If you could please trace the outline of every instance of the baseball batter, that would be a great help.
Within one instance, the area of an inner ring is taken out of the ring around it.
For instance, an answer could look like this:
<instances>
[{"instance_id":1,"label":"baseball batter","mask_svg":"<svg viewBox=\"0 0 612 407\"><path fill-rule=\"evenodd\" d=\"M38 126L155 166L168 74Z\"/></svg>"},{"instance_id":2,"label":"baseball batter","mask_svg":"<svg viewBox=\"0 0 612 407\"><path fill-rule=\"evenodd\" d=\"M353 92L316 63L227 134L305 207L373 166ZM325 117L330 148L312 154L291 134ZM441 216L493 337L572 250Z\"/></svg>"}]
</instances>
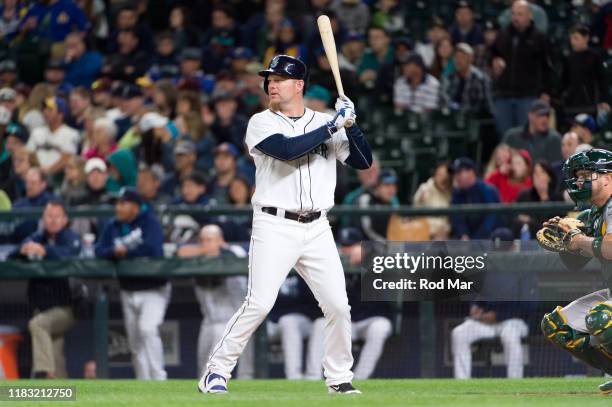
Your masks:
<instances>
[{"instance_id":1,"label":"baseball batter","mask_svg":"<svg viewBox=\"0 0 612 407\"><path fill-rule=\"evenodd\" d=\"M612 266L612 152L600 149L591 150L574 154L564 164L567 190L574 201L579 204L584 203L592 205L590 209L582 212L579 216L585 226L579 229L566 225L558 216L544 223L545 237L553 237L560 229L562 246L560 255L565 264L574 269L582 268L593 256L600 260L608 288L587 295L576 300L564 307L559 306L554 310L544 316L541 325L544 334L554 343L586 363L608 374L612 373ZM612 380L599 386L602 393L612 395Z\"/></svg>"},{"instance_id":2,"label":"baseball batter","mask_svg":"<svg viewBox=\"0 0 612 407\"><path fill-rule=\"evenodd\" d=\"M198 383L199 391L211 393L225 393L231 373L248 340L272 308L280 288L291 269L295 268L313 292L326 319L324 370L329 393L360 393L352 385L351 320L343 270L326 214L333 205L336 180L336 159L356 169L368 169L372 161L370 148L358 125L343 128L347 120L356 118L353 103L347 98L336 100L336 116L312 111L304 106L303 96L307 80L307 68L301 60L285 55L278 55L273 58L268 68L259 73L264 79L264 90L269 96L269 109L251 116L246 133L246 144L256 166L256 191L252 199L254 213L249 255L248 291L244 302L228 323L222 338L214 348L207 365L207 371Z\"/></svg>"}]
</instances>

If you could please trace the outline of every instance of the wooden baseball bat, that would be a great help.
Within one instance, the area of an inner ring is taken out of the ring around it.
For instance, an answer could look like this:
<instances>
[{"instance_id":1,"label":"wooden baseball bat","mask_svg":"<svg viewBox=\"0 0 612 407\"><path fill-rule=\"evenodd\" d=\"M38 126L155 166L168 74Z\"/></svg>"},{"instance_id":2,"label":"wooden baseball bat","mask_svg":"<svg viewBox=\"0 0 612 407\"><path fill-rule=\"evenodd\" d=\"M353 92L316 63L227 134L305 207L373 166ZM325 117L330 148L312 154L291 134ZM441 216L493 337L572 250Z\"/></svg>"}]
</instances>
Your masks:
<instances>
[{"instance_id":1,"label":"wooden baseball bat","mask_svg":"<svg viewBox=\"0 0 612 407\"><path fill-rule=\"evenodd\" d=\"M338 94L340 98L344 98L344 92L340 74L335 40L333 34L329 17L326 15L322 15L317 18L317 23L322 42L336 85ZM349 127L353 125L353 120L348 119L345 124L345 127Z\"/></svg>"}]
</instances>

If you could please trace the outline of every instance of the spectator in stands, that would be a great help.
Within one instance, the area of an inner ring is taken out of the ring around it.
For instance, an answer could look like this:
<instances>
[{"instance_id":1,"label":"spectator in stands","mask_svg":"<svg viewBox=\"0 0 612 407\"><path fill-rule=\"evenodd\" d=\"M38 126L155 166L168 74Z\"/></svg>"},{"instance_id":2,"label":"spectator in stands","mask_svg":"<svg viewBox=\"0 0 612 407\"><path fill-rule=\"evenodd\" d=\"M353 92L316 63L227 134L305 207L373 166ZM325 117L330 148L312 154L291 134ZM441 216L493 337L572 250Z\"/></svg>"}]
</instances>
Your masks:
<instances>
[{"instance_id":1,"label":"spectator in stands","mask_svg":"<svg viewBox=\"0 0 612 407\"><path fill-rule=\"evenodd\" d=\"M16 171L16 166L15 161L20 150L25 150L25 145L28 135L27 131L23 126L19 126L13 123L9 123L6 127L4 131L3 137L0 137L0 166L0 190L3 190L7 194L11 201L13 201L22 196L25 191L21 176L22 177L29 167L20 166L22 171L20 176ZM23 159L27 162L27 151Z\"/></svg>"},{"instance_id":2,"label":"spectator in stands","mask_svg":"<svg viewBox=\"0 0 612 407\"><path fill-rule=\"evenodd\" d=\"M191 15L192 10L191 10L184 6L175 6L171 11L169 15L169 26L171 38L176 49L180 51L188 47L198 47L201 42L201 38L202 34L198 28L191 23L193 19Z\"/></svg>"},{"instance_id":3,"label":"spectator in stands","mask_svg":"<svg viewBox=\"0 0 612 407\"><path fill-rule=\"evenodd\" d=\"M535 28L542 33L548 33L548 16L545 10L541 6L537 4L532 0L528 0L526 3L532 16L533 22ZM498 17L498 22L502 29L504 29L509 26L513 23L514 11L514 7L509 7L502 12Z\"/></svg>"},{"instance_id":4,"label":"spectator in stands","mask_svg":"<svg viewBox=\"0 0 612 407\"><path fill-rule=\"evenodd\" d=\"M85 164L84 171L86 175L86 186L87 190L86 199L82 204L89 205L101 205L110 203L110 196L109 196L106 188L107 180L109 176L108 172L108 168L104 160L100 158L95 157L88 160Z\"/></svg>"},{"instance_id":5,"label":"spectator in stands","mask_svg":"<svg viewBox=\"0 0 612 407\"><path fill-rule=\"evenodd\" d=\"M455 63L456 67L455 72L450 75L443 78L441 84L441 106L445 108L473 113L481 116L493 113L493 103L490 84L490 81L487 75L473 65L473 57L474 53L472 47L465 43L460 43L456 45L455 56Z\"/></svg>"},{"instance_id":6,"label":"spectator in stands","mask_svg":"<svg viewBox=\"0 0 612 407\"><path fill-rule=\"evenodd\" d=\"M494 76L493 75L491 67L491 62L493 58L493 50L496 42L499 26L495 21L490 20L485 22L483 34L484 38L484 43L474 46L473 45L474 53L474 65L490 77Z\"/></svg>"},{"instance_id":7,"label":"spectator in stands","mask_svg":"<svg viewBox=\"0 0 612 407\"><path fill-rule=\"evenodd\" d=\"M550 86L551 70L549 54L550 50L546 35L535 28L532 21L532 15L527 0L516 0L512 6L512 24L498 33L493 51L492 69L496 94L495 106L496 124L498 132L501 136L510 128L523 125L529 108L534 99L540 98L544 101L550 101Z\"/></svg>"},{"instance_id":8,"label":"spectator in stands","mask_svg":"<svg viewBox=\"0 0 612 407\"><path fill-rule=\"evenodd\" d=\"M444 37L435 44L434 50L435 50L434 60L430 69L430 73L439 80L441 80L445 77L451 75L455 70L454 49L452 41L449 37Z\"/></svg>"},{"instance_id":9,"label":"spectator in stands","mask_svg":"<svg viewBox=\"0 0 612 407\"><path fill-rule=\"evenodd\" d=\"M222 215L214 218L211 222L219 225L222 229L226 240L232 242L245 242L249 240L251 235L251 231L252 217L248 215ZM238 175L229 183L227 202L235 207L249 208L253 190L250 183L244 176Z\"/></svg>"},{"instance_id":10,"label":"spectator in stands","mask_svg":"<svg viewBox=\"0 0 612 407\"><path fill-rule=\"evenodd\" d=\"M471 379L472 365L472 355L471 344L483 339L500 338L504 351L508 378L523 378L523 351L521 339L528 335L528 327L523 319L516 317L516 313L508 303L481 303L471 303L469 315L464 322L453 329L451 335L451 340L453 359L454 377L458 379Z\"/></svg>"},{"instance_id":11,"label":"spectator in stands","mask_svg":"<svg viewBox=\"0 0 612 407\"><path fill-rule=\"evenodd\" d=\"M54 94L63 98L67 99L69 94L72 89L72 85L71 85L65 81L66 72L64 63L60 58L49 60L45 68L44 75L45 82L53 89Z\"/></svg>"},{"instance_id":12,"label":"spectator in stands","mask_svg":"<svg viewBox=\"0 0 612 407\"><path fill-rule=\"evenodd\" d=\"M117 129L118 148L132 148L138 142L139 138L136 134L128 137L129 132L133 133L136 129L136 125L145 111L145 100L143 91L141 87L133 84L120 84L116 92L119 99L119 113L118 117L114 118ZM113 118L113 116L107 111L106 117Z\"/></svg>"},{"instance_id":13,"label":"spectator in stands","mask_svg":"<svg viewBox=\"0 0 612 407\"><path fill-rule=\"evenodd\" d=\"M415 52L421 56L426 67L431 67L433 62L435 53L434 50L434 46L443 38L449 35L443 21L439 17L433 16L431 27L427 30L425 39L421 42L418 42L415 47Z\"/></svg>"},{"instance_id":14,"label":"spectator in stands","mask_svg":"<svg viewBox=\"0 0 612 407\"><path fill-rule=\"evenodd\" d=\"M109 169L109 176L107 180L106 188L109 193L117 193L124 187L136 187L137 175L137 161L131 150L126 150L120 149L111 154L107 158Z\"/></svg>"},{"instance_id":15,"label":"spectator in stands","mask_svg":"<svg viewBox=\"0 0 612 407\"><path fill-rule=\"evenodd\" d=\"M363 208L380 205L389 206L394 207L393 202L397 194L397 184L398 180L396 172L391 169L383 169L380 173L376 185L372 191L366 191L356 200L359 207ZM384 214L380 215L361 216L361 228L366 237L370 240L382 242L386 240L388 223L390 218L390 214Z\"/></svg>"},{"instance_id":16,"label":"spectator in stands","mask_svg":"<svg viewBox=\"0 0 612 407\"><path fill-rule=\"evenodd\" d=\"M210 196L207 191L206 179L203 174L196 172L192 172L185 176L181 181L181 189L180 196L175 199L174 204L181 205L208 205L210 202ZM208 224L210 219L208 215L204 213L200 213L189 216L200 225Z\"/></svg>"},{"instance_id":17,"label":"spectator in stands","mask_svg":"<svg viewBox=\"0 0 612 407\"><path fill-rule=\"evenodd\" d=\"M392 332L392 326L391 322L392 312L389 302L361 302L361 277L356 275L346 277L347 294L351 308L352 332L351 339L356 340L363 340L363 346L358 360L354 368L354 377L361 380L370 378L373 373L380 358L383 353L385 342ZM365 237L358 230L349 228L340 230L338 241L341 254L348 257L350 264L354 266L360 266L362 257L361 252L361 243ZM321 370L320 365L324 355L323 342L325 322L324 318L319 318L314 321L312 332L308 357L308 365L315 365L318 361L319 369L319 374L317 378L321 378ZM315 370L307 366L308 371Z\"/></svg>"},{"instance_id":18,"label":"spectator in stands","mask_svg":"<svg viewBox=\"0 0 612 407\"><path fill-rule=\"evenodd\" d=\"M198 337L198 372L202 372L213 347L221 338L228 319L232 316L244 297L245 293L244 277L232 277L226 278L215 276L203 276L195 278L195 291L203 318ZM200 231L198 244L181 246L177 253L178 257L232 258L241 257L246 257L246 252L241 246L233 245L228 245L223 237L223 233L217 225L206 225Z\"/></svg>"},{"instance_id":19,"label":"spectator in stands","mask_svg":"<svg viewBox=\"0 0 612 407\"><path fill-rule=\"evenodd\" d=\"M139 22L138 10L135 5L127 4L119 9L116 19L115 30L111 34L107 46L107 53L111 54L116 52L120 48L119 41L119 37L122 30L135 30L139 39L138 49L151 55L154 50L153 42L154 38L153 34L149 26L143 22Z\"/></svg>"},{"instance_id":20,"label":"spectator in stands","mask_svg":"<svg viewBox=\"0 0 612 407\"><path fill-rule=\"evenodd\" d=\"M146 73L150 65L150 58L146 51L142 50L139 46L141 39L138 33L135 29L124 29L119 32L117 37L118 45L117 52L108 56L105 61L101 71L104 75L116 80L127 81L132 82Z\"/></svg>"},{"instance_id":21,"label":"spectator in stands","mask_svg":"<svg viewBox=\"0 0 612 407\"><path fill-rule=\"evenodd\" d=\"M379 26L385 28L390 34L398 34L404 30L405 26L405 18L406 12L404 3L397 0L382 0L375 5L374 12L372 17L371 24L375 26Z\"/></svg>"},{"instance_id":22,"label":"spectator in stands","mask_svg":"<svg viewBox=\"0 0 612 407\"><path fill-rule=\"evenodd\" d=\"M597 125L594 118L589 115L584 113L575 116L572 127L571 127L570 131L578 134L579 144L576 149L577 152L583 151L587 151L593 148L593 144L597 144L594 139L594 134L597 130Z\"/></svg>"},{"instance_id":23,"label":"spectator in stands","mask_svg":"<svg viewBox=\"0 0 612 407\"><path fill-rule=\"evenodd\" d=\"M137 190L144 202L152 206L162 204L168 204L172 198L161 194L160 189L161 185L161 181L164 175L163 169L157 165L149 166L145 165L141 165L138 172L137 185Z\"/></svg>"},{"instance_id":24,"label":"spectator in stands","mask_svg":"<svg viewBox=\"0 0 612 407\"><path fill-rule=\"evenodd\" d=\"M175 120L175 124L179 132L178 140L192 140L195 146L197 157L195 167L200 171L207 173L213 168L213 164L214 158L213 154L216 141L213 135L204 123L200 114L193 112L188 112L178 116Z\"/></svg>"},{"instance_id":25,"label":"spectator in stands","mask_svg":"<svg viewBox=\"0 0 612 407\"><path fill-rule=\"evenodd\" d=\"M4 183L2 188L9 196L12 202L14 202L18 199L24 197L26 194L26 183L25 181L28 170L33 167L39 167L39 164L35 154L30 152L24 147L17 147L10 153L11 155L12 168L10 172L10 178Z\"/></svg>"},{"instance_id":26,"label":"spectator in stands","mask_svg":"<svg viewBox=\"0 0 612 407\"><path fill-rule=\"evenodd\" d=\"M452 169L454 178L454 185L451 201L451 205L464 204L475 204L496 203L500 202L498 191L492 186L485 183L477 177L474 161L467 157L462 157L455 160L452 165ZM495 228L499 226L500 220L497 215L490 214L486 215L477 214L473 215L451 215L451 237L455 239L467 240L476 239L488 239Z\"/></svg>"},{"instance_id":27,"label":"spectator in stands","mask_svg":"<svg viewBox=\"0 0 612 407\"><path fill-rule=\"evenodd\" d=\"M112 97L111 92L113 83L111 79L106 77L102 77L93 82L91 88L92 92L92 96L93 106L106 110L108 116L108 111L113 108Z\"/></svg>"},{"instance_id":28,"label":"spectator in stands","mask_svg":"<svg viewBox=\"0 0 612 407\"><path fill-rule=\"evenodd\" d=\"M506 176L510 171L510 167L512 155L512 148L506 144L501 143L496 146L493 152L490 159L485 168L484 178L487 177L496 171Z\"/></svg>"},{"instance_id":29,"label":"spectator in stands","mask_svg":"<svg viewBox=\"0 0 612 407\"><path fill-rule=\"evenodd\" d=\"M325 87L318 85L314 85L309 87L305 94L305 103L307 107L317 112L323 112L331 114L334 111L328 107L332 99L331 93Z\"/></svg>"},{"instance_id":30,"label":"spectator in stands","mask_svg":"<svg viewBox=\"0 0 612 407\"><path fill-rule=\"evenodd\" d=\"M70 158L77 153L78 142L79 138L78 132L64 123L69 114L69 109L68 105L64 99L57 97L49 97L44 100L43 107L43 113L45 121L45 126L35 128L32 132L28 141L27 147L30 151L35 152L43 172L50 175L61 174Z\"/></svg>"},{"instance_id":31,"label":"spectator in stands","mask_svg":"<svg viewBox=\"0 0 612 407\"><path fill-rule=\"evenodd\" d=\"M598 109L610 111L608 88L604 63L599 53L589 47L590 33L588 26L579 24L572 27L569 34L572 52L564 61L560 85L561 101L566 120L571 121L575 113L585 113L596 116Z\"/></svg>"},{"instance_id":32,"label":"spectator in stands","mask_svg":"<svg viewBox=\"0 0 612 407\"><path fill-rule=\"evenodd\" d=\"M370 24L370 11L367 5L359 0L340 0L332 3L330 8L337 16L344 29L348 31L361 32L365 32Z\"/></svg>"},{"instance_id":33,"label":"spectator in stands","mask_svg":"<svg viewBox=\"0 0 612 407\"><path fill-rule=\"evenodd\" d=\"M338 96L330 65L323 48L315 51L316 61L316 65L311 70L309 80L312 84L316 84L332 90L334 99ZM343 86L347 94L354 94L357 88L358 80L356 73L340 66L340 73L343 82Z\"/></svg>"},{"instance_id":34,"label":"spectator in stands","mask_svg":"<svg viewBox=\"0 0 612 407\"><path fill-rule=\"evenodd\" d=\"M219 4L212 10L210 27L204 34L202 44L209 45L215 41L215 37L217 37L221 34L226 37L230 45L240 46L240 30L237 24L235 14L235 10L232 6L224 4Z\"/></svg>"},{"instance_id":35,"label":"spectator in stands","mask_svg":"<svg viewBox=\"0 0 612 407\"><path fill-rule=\"evenodd\" d=\"M276 301L270 313L266 326L269 342L280 342L283 354L285 377L290 380L313 379L320 379L321 361L310 355L306 356L307 365L305 371L303 367L304 353L304 341L310 338L312 331L313 319L321 315L321 312L312 293L302 278L295 276L288 276L281 287Z\"/></svg>"},{"instance_id":36,"label":"spectator in stands","mask_svg":"<svg viewBox=\"0 0 612 407\"><path fill-rule=\"evenodd\" d=\"M530 154L533 160L545 160L550 163L558 161L561 157L561 136L555 129L550 127L550 104L541 100L536 100L531 103L528 114L528 122L523 126L513 128L508 130L504 136L503 142L513 148L518 149L526 149Z\"/></svg>"},{"instance_id":37,"label":"spectator in stands","mask_svg":"<svg viewBox=\"0 0 612 407\"><path fill-rule=\"evenodd\" d=\"M89 29L89 23L85 14L81 8L79 8L75 2L63 0L50 0L45 2L37 2L28 9L19 26L19 31L24 35L30 32L34 37L43 38L49 40L53 43L60 43L64 41L67 35L74 31L84 34Z\"/></svg>"},{"instance_id":38,"label":"spectator in stands","mask_svg":"<svg viewBox=\"0 0 612 407\"><path fill-rule=\"evenodd\" d=\"M64 46L65 48L63 60L66 67L66 75L65 80L71 85L77 87L81 86L86 88L90 88L92 84L96 79L99 74L102 67L103 59L102 55L97 51L92 51L88 50L85 42L82 36L77 33L71 33L66 37Z\"/></svg>"},{"instance_id":39,"label":"spectator in stands","mask_svg":"<svg viewBox=\"0 0 612 407\"><path fill-rule=\"evenodd\" d=\"M521 191L517 197L516 202L540 202L563 201L562 195L557 191L556 187L558 180L552 167L546 161L537 161L534 166L532 174L533 184L531 188ZM520 238L522 226L527 224L529 229L529 233L531 237L535 237L536 233L541 227L543 222L549 219L554 214L527 214L523 213L516 216L512 226L515 237Z\"/></svg>"},{"instance_id":40,"label":"spectator in stands","mask_svg":"<svg viewBox=\"0 0 612 407\"><path fill-rule=\"evenodd\" d=\"M71 113L69 122L70 126L81 132L85 130L87 120L93 116L90 90L83 87L72 88L69 97L69 104Z\"/></svg>"},{"instance_id":41,"label":"spectator in stands","mask_svg":"<svg viewBox=\"0 0 612 407\"><path fill-rule=\"evenodd\" d=\"M179 74L179 66L178 55L172 33L168 32L163 32L157 36L156 45L156 51L153 56L151 66L147 74L152 80L157 81L161 79L169 79L177 77Z\"/></svg>"},{"instance_id":42,"label":"spectator in stands","mask_svg":"<svg viewBox=\"0 0 612 407\"><path fill-rule=\"evenodd\" d=\"M263 90L262 83L262 78L257 73L264 68L257 62L247 64L246 74L242 76L244 86L238 96L239 104L243 106L245 115L248 117L263 110L267 104L267 96Z\"/></svg>"},{"instance_id":43,"label":"spectator in stands","mask_svg":"<svg viewBox=\"0 0 612 407\"><path fill-rule=\"evenodd\" d=\"M202 53L199 48L185 48L180 55L180 74L176 81L178 83L189 81L193 81L197 82L199 86L198 90L207 94L211 94L214 88L215 83L214 79L214 75L208 75L201 69Z\"/></svg>"},{"instance_id":44,"label":"spectator in stands","mask_svg":"<svg viewBox=\"0 0 612 407\"><path fill-rule=\"evenodd\" d=\"M83 156L87 159L97 157L104 160L117 149L117 145L115 141L117 133L117 127L113 121L105 117L101 117L94 121L91 142L88 149L84 151Z\"/></svg>"},{"instance_id":45,"label":"spectator in stands","mask_svg":"<svg viewBox=\"0 0 612 407\"><path fill-rule=\"evenodd\" d=\"M247 125L247 120L238 110L238 104L234 95L222 91L214 95L214 103L215 119L211 126L211 130L214 135L218 143L230 143L236 146L242 145Z\"/></svg>"},{"instance_id":46,"label":"spectator in stands","mask_svg":"<svg viewBox=\"0 0 612 407\"><path fill-rule=\"evenodd\" d=\"M376 82L380 68L386 63L393 63L394 53L389 34L382 27L370 27L368 30L368 46L358 67L359 81L366 89L372 89Z\"/></svg>"},{"instance_id":47,"label":"spectator in stands","mask_svg":"<svg viewBox=\"0 0 612 407\"><path fill-rule=\"evenodd\" d=\"M28 325L32 340L32 371L35 378L48 379L67 378L66 366L64 354L64 337L74 324L74 318L70 285L67 276L58 278L39 278L31 279L28 284L28 301L34 312L34 316L29 320ZM64 204L57 200L50 200L45 206L42 217L43 229L30 235L11 255L11 257L22 257L31 261L64 259L77 257L81 249L81 241L80 236L68 228L68 218Z\"/></svg>"},{"instance_id":48,"label":"spectator in stands","mask_svg":"<svg viewBox=\"0 0 612 407\"><path fill-rule=\"evenodd\" d=\"M274 42L266 49L262 63L264 66L268 66L274 56L280 54L289 55L298 58L303 59L304 57L294 23L289 18L285 18L278 24L275 36L276 38Z\"/></svg>"},{"instance_id":49,"label":"spectator in stands","mask_svg":"<svg viewBox=\"0 0 612 407\"><path fill-rule=\"evenodd\" d=\"M563 165L570 156L577 152L577 148L580 143L578 133L571 131L563 135L561 143L561 159L552 163L551 167L555 176L554 179L556 180L555 191L561 193L565 190L563 169Z\"/></svg>"},{"instance_id":50,"label":"spectator in stands","mask_svg":"<svg viewBox=\"0 0 612 407\"><path fill-rule=\"evenodd\" d=\"M9 87L5 87L0 89L0 127L6 127L6 125L12 122L16 122L17 116L17 92L13 89Z\"/></svg>"},{"instance_id":51,"label":"spectator in stands","mask_svg":"<svg viewBox=\"0 0 612 407\"><path fill-rule=\"evenodd\" d=\"M175 145L174 152L174 160L175 162L174 171L166 175L162 183L161 189L163 194L170 196L178 196L180 192L180 186L184 178L189 174L195 170L195 166L197 159L196 147L194 143L188 140L181 140Z\"/></svg>"},{"instance_id":52,"label":"spectator in stands","mask_svg":"<svg viewBox=\"0 0 612 407\"><path fill-rule=\"evenodd\" d=\"M143 162L148 165L161 165L165 170L170 171L174 166L172 154L173 149L174 137L176 134L176 129L173 124L167 118L156 112L148 112L141 116L138 126L138 131L134 131L132 134L134 141L132 148L138 162Z\"/></svg>"},{"instance_id":53,"label":"spectator in stands","mask_svg":"<svg viewBox=\"0 0 612 407\"><path fill-rule=\"evenodd\" d=\"M6 59L0 62L0 86L7 87L15 86L18 80L17 67L16 62L10 59Z\"/></svg>"},{"instance_id":54,"label":"spectator in stands","mask_svg":"<svg viewBox=\"0 0 612 407\"><path fill-rule=\"evenodd\" d=\"M221 143L215 150L214 167L215 173L208 182L207 187L210 197L214 199L216 203L221 204L227 203L228 190L230 182L235 178L237 171L237 160L240 155L239 151L234 144L226 143Z\"/></svg>"},{"instance_id":55,"label":"spectator in stands","mask_svg":"<svg viewBox=\"0 0 612 407\"><path fill-rule=\"evenodd\" d=\"M402 75L396 79L394 86L393 101L395 108L400 111L405 110L412 111L418 113L428 112L438 108L439 104L439 81L431 75L427 73L423 60L418 54L411 54L401 62L401 67Z\"/></svg>"},{"instance_id":56,"label":"spectator in stands","mask_svg":"<svg viewBox=\"0 0 612 407\"><path fill-rule=\"evenodd\" d=\"M433 169L431 177L417 188L413 200L414 207L444 208L449 206L451 201L452 187L452 175L448 163L442 161ZM446 240L450 235L451 229L449 219L443 216L436 217L430 216L426 218L429 225L429 232L432 240Z\"/></svg>"},{"instance_id":57,"label":"spectator in stands","mask_svg":"<svg viewBox=\"0 0 612 407\"><path fill-rule=\"evenodd\" d=\"M522 191L532 187L531 168L531 157L526 149L512 151L509 171L505 173L499 169L488 175L485 181L496 188L499 193L501 202L508 203L514 202Z\"/></svg>"},{"instance_id":58,"label":"spectator in stands","mask_svg":"<svg viewBox=\"0 0 612 407\"><path fill-rule=\"evenodd\" d=\"M21 13L26 7L16 0L5 0L0 8L0 39L4 42L9 43L17 33L20 21L22 16Z\"/></svg>"},{"instance_id":59,"label":"spectator in stands","mask_svg":"<svg viewBox=\"0 0 612 407\"><path fill-rule=\"evenodd\" d=\"M32 89L26 101L19 107L19 121L26 126L30 133L36 127L44 126L45 122L42 112L43 103L46 98L53 96L53 89L50 85L43 83L37 83Z\"/></svg>"},{"instance_id":60,"label":"spectator in stands","mask_svg":"<svg viewBox=\"0 0 612 407\"><path fill-rule=\"evenodd\" d=\"M359 64L363 56L366 46L364 33L353 32L349 32L342 46L340 55L339 56L339 66L352 72L356 72Z\"/></svg>"},{"instance_id":61,"label":"spectator in stands","mask_svg":"<svg viewBox=\"0 0 612 407\"><path fill-rule=\"evenodd\" d=\"M63 182L58 193L67 206L75 206L84 203L87 199L86 177L84 169L85 162L83 158L73 155L66 165Z\"/></svg>"},{"instance_id":62,"label":"spectator in stands","mask_svg":"<svg viewBox=\"0 0 612 407\"><path fill-rule=\"evenodd\" d=\"M466 43L473 47L484 42L483 34L480 28L474 21L474 10L472 5L467 1L463 0L458 2L455 11L455 21L449 28L449 33L452 40L453 44L462 43Z\"/></svg>"},{"instance_id":63,"label":"spectator in stands","mask_svg":"<svg viewBox=\"0 0 612 407\"><path fill-rule=\"evenodd\" d=\"M159 327L163 321L165 312L170 299L171 287L169 279L156 277L123 277L119 276L120 295L126 332L136 378L141 379L165 380L167 376L164 366L162 342L159 333ZM123 188L120 193L119 198L115 206L115 216L105 228L95 247L96 257L115 260L142 258L163 258L163 233L160 223L152 209L143 203L142 198L133 188Z\"/></svg>"}]
</instances>

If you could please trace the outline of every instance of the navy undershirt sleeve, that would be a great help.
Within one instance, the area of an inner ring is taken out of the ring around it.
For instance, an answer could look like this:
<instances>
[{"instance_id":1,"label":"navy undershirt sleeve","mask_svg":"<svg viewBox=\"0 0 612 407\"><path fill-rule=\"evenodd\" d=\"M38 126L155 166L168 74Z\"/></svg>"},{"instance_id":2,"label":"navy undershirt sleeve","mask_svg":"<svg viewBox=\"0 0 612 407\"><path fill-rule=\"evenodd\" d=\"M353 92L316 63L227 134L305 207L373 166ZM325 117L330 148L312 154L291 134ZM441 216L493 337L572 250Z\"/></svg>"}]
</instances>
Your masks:
<instances>
[{"instance_id":1,"label":"navy undershirt sleeve","mask_svg":"<svg viewBox=\"0 0 612 407\"><path fill-rule=\"evenodd\" d=\"M290 161L298 158L308 153L332 137L328 125L324 125L303 135L294 137L287 137L279 133L273 134L269 136L255 146L259 150L265 154L281 161Z\"/></svg>"},{"instance_id":2,"label":"navy undershirt sleeve","mask_svg":"<svg viewBox=\"0 0 612 407\"><path fill-rule=\"evenodd\" d=\"M344 162L352 168L360 170L364 170L370 167L373 161L371 149L363 133L355 123L354 125L345 129L349 144L349 155Z\"/></svg>"}]
</instances>

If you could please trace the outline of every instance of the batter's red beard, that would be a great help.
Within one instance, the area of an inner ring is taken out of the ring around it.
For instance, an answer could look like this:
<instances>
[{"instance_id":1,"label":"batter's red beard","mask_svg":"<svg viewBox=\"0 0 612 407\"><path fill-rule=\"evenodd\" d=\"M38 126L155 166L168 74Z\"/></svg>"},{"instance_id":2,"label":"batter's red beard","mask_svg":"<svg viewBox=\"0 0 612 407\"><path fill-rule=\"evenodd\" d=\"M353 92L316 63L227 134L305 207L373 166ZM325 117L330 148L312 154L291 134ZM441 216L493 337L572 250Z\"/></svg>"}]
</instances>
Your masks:
<instances>
[{"instance_id":1,"label":"batter's red beard","mask_svg":"<svg viewBox=\"0 0 612 407\"><path fill-rule=\"evenodd\" d=\"M281 110L280 106L280 102L275 102L269 101L269 103L268 105L270 110L273 111L277 112Z\"/></svg>"}]
</instances>

